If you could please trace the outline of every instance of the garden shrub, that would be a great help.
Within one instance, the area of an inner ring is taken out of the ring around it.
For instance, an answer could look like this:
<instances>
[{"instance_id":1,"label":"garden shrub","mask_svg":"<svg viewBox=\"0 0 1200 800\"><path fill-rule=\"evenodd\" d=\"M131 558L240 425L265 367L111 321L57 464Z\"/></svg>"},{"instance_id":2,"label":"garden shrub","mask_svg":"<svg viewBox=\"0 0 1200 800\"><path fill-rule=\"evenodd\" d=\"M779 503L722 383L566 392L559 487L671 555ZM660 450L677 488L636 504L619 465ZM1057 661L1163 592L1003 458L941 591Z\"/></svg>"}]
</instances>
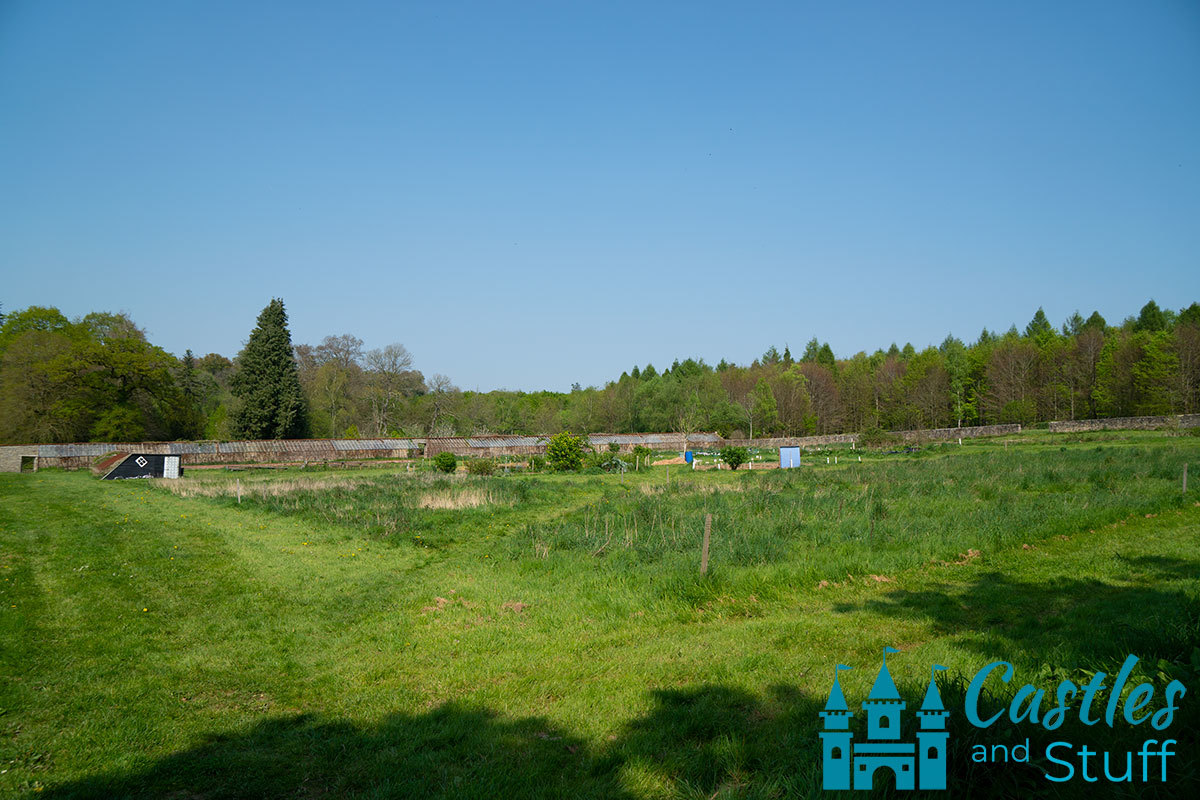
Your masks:
<instances>
[{"instance_id":1,"label":"garden shrub","mask_svg":"<svg viewBox=\"0 0 1200 800\"><path fill-rule=\"evenodd\" d=\"M552 470L559 471L577 471L582 467L584 443L583 438L564 431L552 436L547 445L546 458Z\"/></svg>"},{"instance_id":2,"label":"garden shrub","mask_svg":"<svg viewBox=\"0 0 1200 800\"><path fill-rule=\"evenodd\" d=\"M472 475L486 476L494 474L496 466L495 462L490 459L471 459L466 462L467 472Z\"/></svg>"}]
</instances>

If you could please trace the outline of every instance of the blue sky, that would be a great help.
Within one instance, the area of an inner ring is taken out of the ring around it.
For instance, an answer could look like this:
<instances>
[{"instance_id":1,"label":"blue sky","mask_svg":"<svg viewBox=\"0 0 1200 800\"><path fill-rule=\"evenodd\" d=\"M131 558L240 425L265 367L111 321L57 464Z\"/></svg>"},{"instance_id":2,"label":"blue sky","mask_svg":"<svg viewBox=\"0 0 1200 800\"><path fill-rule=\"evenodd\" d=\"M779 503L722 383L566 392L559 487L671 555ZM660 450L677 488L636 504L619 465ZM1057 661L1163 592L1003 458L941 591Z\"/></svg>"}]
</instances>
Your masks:
<instances>
[{"instance_id":1,"label":"blue sky","mask_svg":"<svg viewBox=\"0 0 1200 800\"><path fill-rule=\"evenodd\" d=\"M1175 310L1200 298L1200 5L1194 2L822 3L426 3L47 2L0 0L0 303L9 311L33 304L57 306L73 317L94 310L126 310L166 350L235 355L269 298L284 297L298 343L349 331L373 347L402 341L425 373L443 372L464 388L553 388L603 383L633 365L692 356L749 363L772 343L798 351L815 334L842 356L907 340L918 346L1026 322L1040 305L1057 325L1075 309L1120 321L1151 297Z\"/></svg>"}]
</instances>

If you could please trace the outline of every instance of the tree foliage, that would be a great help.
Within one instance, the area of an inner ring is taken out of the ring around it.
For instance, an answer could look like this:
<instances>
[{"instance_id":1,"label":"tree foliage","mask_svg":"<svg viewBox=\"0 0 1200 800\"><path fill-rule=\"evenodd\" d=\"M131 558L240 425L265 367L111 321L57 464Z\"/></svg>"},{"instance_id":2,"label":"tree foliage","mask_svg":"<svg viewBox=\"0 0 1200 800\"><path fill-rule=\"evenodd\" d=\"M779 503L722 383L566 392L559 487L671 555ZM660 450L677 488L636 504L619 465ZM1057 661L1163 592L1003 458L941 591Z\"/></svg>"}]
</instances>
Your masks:
<instances>
[{"instance_id":1,"label":"tree foliage","mask_svg":"<svg viewBox=\"0 0 1200 800\"><path fill-rule=\"evenodd\" d=\"M552 436L547 445L546 456L549 466L556 471L578 471L582 466L585 441L582 437L573 435L567 431L563 431Z\"/></svg>"},{"instance_id":2,"label":"tree foliage","mask_svg":"<svg viewBox=\"0 0 1200 800\"><path fill-rule=\"evenodd\" d=\"M247 439L271 439L300 438L306 435L308 427L305 399L302 393L283 301L273 298L261 313L245 347L237 358L237 368L232 385L233 393L239 402L233 416L233 435Z\"/></svg>"},{"instance_id":3,"label":"tree foliage","mask_svg":"<svg viewBox=\"0 0 1200 800\"><path fill-rule=\"evenodd\" d=\"M408 350L397 342L372 350L350 332L326 337L315 344L291 344L282 303L273 300L236 364L220 354L172 356L149 343L144 332L125 315L99 312L71 321L55 308L10 309L0 327L0 438L9 443L151 438L220 438L309 434L329 437L547 435L559 432L714 432L733 438L804 435L1097 417L1200 412L1200 303L1173 312L1150 302L1115 328L1097 312L1074 312L1057 328L1041 308L1024 327L997 334L985 327L971 343L949 335L936 347L897 346L835 358L831 346L812 336L798 360L772 346L748 366L683 357L661 372L650 364L633 368L603 386L573 387L570 392L463 391L441 373L426 379Z\"/></svg>"},{"instance_id":4,"label":"tree foliage","mask_svg":"<svg viewBox=\"0 0 1200 800\"><path fill-rule=\"evenodd\" d=\"M737 446L726 446L720 450L720 456L722 461L730 466L730 470L736 470L743 464L749 460L749 453L746 448Z\"/></svg>"}]
</instances>

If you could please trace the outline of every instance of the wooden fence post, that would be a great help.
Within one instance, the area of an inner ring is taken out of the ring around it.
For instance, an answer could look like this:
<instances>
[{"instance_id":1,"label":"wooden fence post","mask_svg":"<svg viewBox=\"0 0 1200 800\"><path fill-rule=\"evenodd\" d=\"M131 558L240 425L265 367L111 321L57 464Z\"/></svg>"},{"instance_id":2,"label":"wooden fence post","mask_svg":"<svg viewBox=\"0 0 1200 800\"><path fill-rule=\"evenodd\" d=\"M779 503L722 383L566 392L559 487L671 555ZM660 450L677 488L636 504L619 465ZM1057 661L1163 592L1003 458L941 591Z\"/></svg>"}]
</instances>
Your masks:
<instances>
[{"instance_id":1,"label":"wooden fence post","mask_svg":"<svg viewBox=\"0 0 1200 800\"><path fill-rule=\"evenodd\" d=\"M703 543L702 546L701 575L707 574L712 516L710 513L705 515Z\"/></svg>"}]
</instances>

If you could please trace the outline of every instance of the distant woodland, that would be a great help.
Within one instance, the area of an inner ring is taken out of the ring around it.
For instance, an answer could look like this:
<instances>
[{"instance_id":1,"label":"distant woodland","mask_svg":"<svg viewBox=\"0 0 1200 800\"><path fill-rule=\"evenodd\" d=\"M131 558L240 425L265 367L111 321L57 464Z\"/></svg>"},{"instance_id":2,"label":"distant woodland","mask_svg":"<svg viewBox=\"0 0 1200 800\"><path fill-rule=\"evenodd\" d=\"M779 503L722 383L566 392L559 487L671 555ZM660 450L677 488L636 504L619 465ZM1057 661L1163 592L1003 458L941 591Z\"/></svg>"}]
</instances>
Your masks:
<instances>
[{"instance_id":1,"label":"distant woodland","mask_svg":"<svg viewBox=\"0 0 1200 800\"><path fill-rule=\"evenodd\" d=\"M321 437L435 436L577 432L715 431L727 436L797 435L1090 418L1200 412L1200 304L1175 312L1150 301L1135 315L1113 325L1095 312L1086 318L1076 313L1056 327L1039 308L1026 326L1002 332L982 331L972 343L950 336L935 347L891 346L838 359L828 344L814 337L799 351L772 346L748 366L690 358L663 365L634 366L602 387L575 387L569 392L460 391L445 375L423 373L402 343L368 351L353 334L330 335L314 345L292 343L282 300L273 300L259 317L242 352L231 358L215 353L174 355L153 344L128 315L101 311L70 320L55 308L31 307L0 315L0 440L6 443Z\"/></svg>"}]
</instances>

